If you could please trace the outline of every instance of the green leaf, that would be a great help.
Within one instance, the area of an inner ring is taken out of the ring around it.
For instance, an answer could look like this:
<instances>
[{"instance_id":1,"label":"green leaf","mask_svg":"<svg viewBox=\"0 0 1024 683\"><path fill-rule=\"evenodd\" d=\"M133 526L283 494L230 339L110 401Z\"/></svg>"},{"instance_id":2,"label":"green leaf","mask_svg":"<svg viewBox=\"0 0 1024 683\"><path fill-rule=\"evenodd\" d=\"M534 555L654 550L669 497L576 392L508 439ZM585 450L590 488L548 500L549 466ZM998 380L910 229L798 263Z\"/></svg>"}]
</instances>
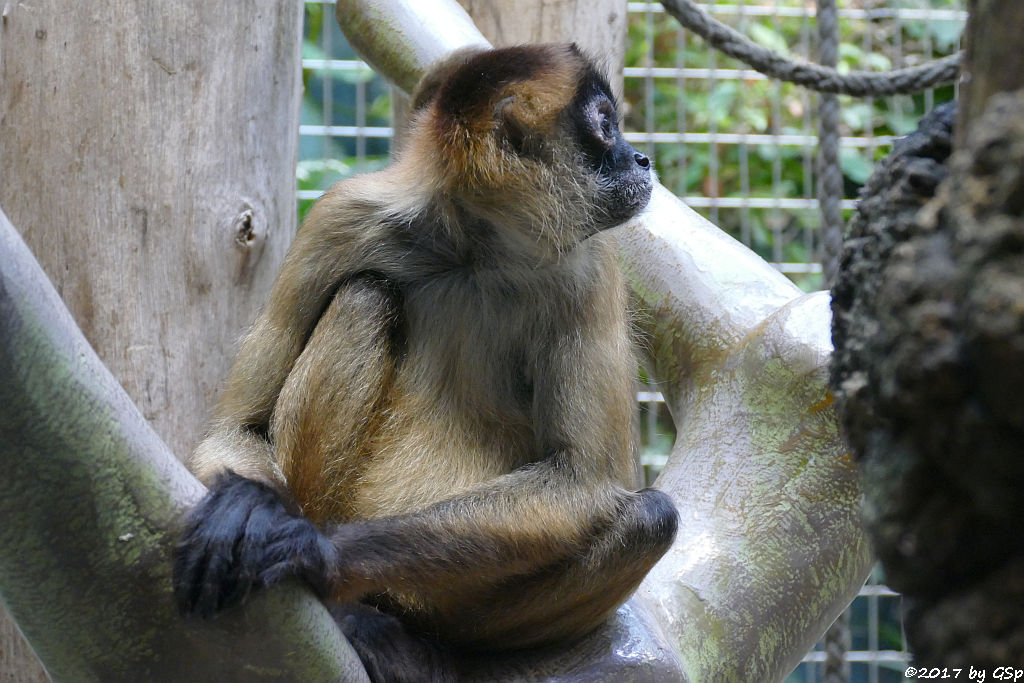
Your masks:
<instances>
[{"instance_id":1,"label":"green leaf","mask_svg":"<svg viewBox=\"0 0 1024 683\"><path fill-rule=\"evenodd\" d=\"M862 102L840 108L840 116L843 122L852 129L853 132L861 132L871 128L872 124L874 111L870 103Z\"/></svg>"},{"instance_id":2,"label":"green leaf","mask_svg":"<svg viewBox=\"0 0 1024 683\"><path fill-rule=\"evenodd\" d=\"M919 119L919 115L913 111L906 114L898 110L889 110L884 116L886 123L895 135L906 135L916 129Z\"/></svg>"},{"instance_id":3,"label":"green leaf","mask_svg":"<svg viewBox=\"0 0 1024 683\"><path fill-rule=\"evenodd\" d=\"M738 93L738 85L736 81L721 81L709 95L707 103L710 117L711 116L720 123L729 113Z\"/></svg>"},{"instance_id":4,"label":"green leaf","mask_svg":"<svg viewBox=\"0 0 1024 683\"><path fill-rule=\"evenodd\" d=\"M868 178L874 170L874 164L863 156L858 150L848 149L842 149L840 152L840 166L844 175L851 180L858 184L863 184Z\"/></svg>"},{"instance_id":5,"label":"green leaf","mask_svg":"<svg viewBox=\"0 0 1024 683\"><path fill-rule=\"evenodd\" d=\"M884 55L879 53L868 53L865 57L863 61L864 68L868 70L885 71L892 69L892 63L890 59Z\"/></svg>"},{"instance_id":6,"label":"green leaf","mask_svg":"<svg viewBox=\"0 0 1024 683\"><path fill-rule=\"evenodd\" d=\"M839 59L851 61L856 63L860 63L863 57L863 51L856 45L844 42L839 44L837 52Z\"/></svg>"},{"instance_id":7,"label":"green leaf","mask_svg":"<svg viewBox=\"0 0 1024 683\"><path fill-rule=\"evenodd\" d=\"M753 107L743 107L741 110L741 117L750 127L755 132L765 132L768 127L768 121L767 110L763 108Z\"/></svg>"},{"instance_id":8,"label":"green leaf","mask_svg":"<svg viewBox=\"0 0 1024 683\"><path fill-rule=\"evenodd\" d=\"M302 47L302 59L327 59L328 57L327 53L317 44L309 41L304 41Z\"/></svg>"},{"instance_id":9,"label":"green leaf","mask_svg":"<svg viewBox=\"0 0 1024 683\"><path fill-rule=\"evenodd\" d=\"M938 50L942 52L950 52L955 48L963 30L963 23L959 21L933 20L928 22L928 31L930 32Z\"/></svg>"},{"instance_id":10,"label":"green leaf","mask_svg":"<svg viewBox=\"0 0 1024 683\"><path fill-rule=\"evenodd\" d=\"M788 55L789 49L785 39L778 33L764 24L754 23L749 26L749 31L751 39L757 43L782 55Z\"/></svg>"}]
</instances>

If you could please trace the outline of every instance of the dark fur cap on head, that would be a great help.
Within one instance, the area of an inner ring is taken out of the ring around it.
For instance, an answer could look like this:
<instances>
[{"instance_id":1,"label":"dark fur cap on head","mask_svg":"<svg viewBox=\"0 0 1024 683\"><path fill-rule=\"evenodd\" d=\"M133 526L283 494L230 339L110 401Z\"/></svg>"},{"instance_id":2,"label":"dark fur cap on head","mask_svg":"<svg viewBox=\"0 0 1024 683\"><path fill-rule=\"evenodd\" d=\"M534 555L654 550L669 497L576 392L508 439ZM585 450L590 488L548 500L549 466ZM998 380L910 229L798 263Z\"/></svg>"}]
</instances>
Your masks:
<instances>
[{"instance_id":1,"label":"dark fur cap on head","mask_svg":"<svg viewBox=\"0 0 1024 683\"><path fill-rule=\"evenodd\" d=\"M502 167L503 142L519 153L524 142L534 138L550 138L557 134L562 113L576 98L581 88L608 90L607 82L574 43L515 46L491 50L475 47L460 49L432 65L414 91L412 102L420 117L423 136L438 145L434 151L443 159L444 175L464 183L468 178L505 182L496 171Z\"/></svg>"}]
</instances>

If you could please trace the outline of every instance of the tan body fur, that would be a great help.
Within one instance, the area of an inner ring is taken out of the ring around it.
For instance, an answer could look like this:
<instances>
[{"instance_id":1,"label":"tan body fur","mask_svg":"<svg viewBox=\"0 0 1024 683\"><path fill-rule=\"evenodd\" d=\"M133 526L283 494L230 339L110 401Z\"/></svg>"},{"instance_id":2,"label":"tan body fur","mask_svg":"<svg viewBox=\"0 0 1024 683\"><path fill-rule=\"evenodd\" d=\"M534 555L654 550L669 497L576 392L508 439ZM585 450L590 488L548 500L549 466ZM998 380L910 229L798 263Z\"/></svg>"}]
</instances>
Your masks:
<instances>
[{"instance_id":1,"label":"tan body fur","mask_svg":"<svg viewBox=\"0 0 1024 683\"><path fill-rule=\"evenodd\" d=\"M337 601L371 600L420 631L456 645L507 648L548 642L589 632L624 600L672 540L676 513L657 491L638 492L631 426L634 372L624 286L610 239L598 232L628 209L602 199L607 182L586 166L567 113L593 68L573 47L520 48L524 63L512 69L472 51L454 56L427 76L416 99L420 109L406 154L387 170L338 183L315 204L297 236L266 307L243 342L216 411L213 428L191 458L189 467L209 485L225 470L271 485L328 534L341 557L330 591ZM478 88L464 67L474 59L498 74Z\"/></svg>"}]
</instances>

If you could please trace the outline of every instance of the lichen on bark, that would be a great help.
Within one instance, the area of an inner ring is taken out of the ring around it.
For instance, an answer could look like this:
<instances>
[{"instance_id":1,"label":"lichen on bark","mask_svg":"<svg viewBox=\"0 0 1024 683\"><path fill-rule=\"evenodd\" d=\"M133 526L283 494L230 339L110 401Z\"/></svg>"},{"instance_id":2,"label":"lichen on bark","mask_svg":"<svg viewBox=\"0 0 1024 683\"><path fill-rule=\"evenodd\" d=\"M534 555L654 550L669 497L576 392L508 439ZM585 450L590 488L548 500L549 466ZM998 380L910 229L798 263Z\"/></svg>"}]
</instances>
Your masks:
<instances>
[{"instance_id":1,"label":"lichen on bark","mask_svg":"<svg viewBox=\"0 0 1024 683\"><path fill-rule=\"evenodd\" d=\"M1024 404L1016 396L1024 384L1024 116L1024 94L993 97L987 112L969 132L967 148L951 157L953 104L939 109L923 121L918 131L899 143L867 183L847 237L833 300L835 353L831 373L844 432L860 464L865 490L864 519L889 583L907 596L906 630L918 662L941 666L998 666L1017 661L1024 650L1024 581L1019 578L1024 559L1019 520L1024 508Z\"/></svg>"}]
</instances>

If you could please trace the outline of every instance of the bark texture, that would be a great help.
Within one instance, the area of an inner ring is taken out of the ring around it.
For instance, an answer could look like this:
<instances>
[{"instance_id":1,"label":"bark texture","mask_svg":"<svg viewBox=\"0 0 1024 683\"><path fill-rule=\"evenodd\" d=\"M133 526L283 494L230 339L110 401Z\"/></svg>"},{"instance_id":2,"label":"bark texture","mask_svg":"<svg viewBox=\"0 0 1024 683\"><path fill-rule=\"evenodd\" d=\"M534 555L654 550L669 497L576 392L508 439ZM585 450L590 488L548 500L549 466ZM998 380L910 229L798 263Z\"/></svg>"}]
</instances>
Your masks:
<instances>
[{"instance_id":1,"label":"bark texture","mask_svg":"<svg viewBox=\"0 0 1024 683\"><path fill-rule=\"evenodd\" d=\"M96 3L0 2L0 205L18 227L90 342L175 455L182 458L197 441L217 387L233 355L234 342L261 306L295 228L294 181L299 84L296 66L300 42L301 4L259 0L244 4L190 0L173 3L127 0ZM0 672L17 671L17 681L46 680L9 623L0 627Z\"/></svg>"},{"instance_id":2,"label":"bark texture","mask_svg":"<svg viewBox=\"0 0 1024 683\"><path fill-rule=\"evenodd\" d=\"M1020 36L1024 26L1024 4L1010 0L968 0L969 17L964 39L966 55L964 63L960 93L960 108L956 147L961 148L966 144L967 136L974 122L985 110L989 98L996 93L1013 91L1024 86L1024 52L1020 45Z\"/></svg>"},{"instance_id":3,"label":"bark texture","mask_svg":"<svg viewBox=\"0 0 1024 683\"><path fill-rule=\"evenodd\" d=\"M0 683L47 683L50 679L46 674L31 648L24 639L13 620L0 605L0 649Z\"/></svg>"},{"instance_id":4,"label":"bark texture","mask_svg":"<svg viewBox=\"0 0 1024 683\"><path fill-rule=\"evenodd\" d=\"M40 2L5 3L0 44L0 204L38 259L92 345L173 452L181 458L197 443L217 388L234 354L234 343L262 305L295 229L294 177L299 84L296 68L301 32L301 4L261 0L244 4L192 0L174 3L127 0L93 3Z\"/></svg>"},{"instance_id":5,"label":"bark texture","mask_svg":"<svg viewBox=\"0 0 1024 683\"><path fill-rule=\"evenodd\" d=\"M988 111L968 132L968 147L950 158L954 109L946 106L923 121L919 131L900 143L867 183L845 247L840 277L833 292L835 354L831 373L846 433L860 463L865 483L865 518L876 549L886 569L888 582L907 596L906 629L918 662L927 666L992 667L1021 662L1024 644L1024 546L1019 531L1024 505L1024 406L1018 396L1024 384L1024 128L1024 95L992 97Z\"/></svg>"},{"instance_id":6,"label":"bark texture","mask_svg":"<svg viewBox=\"0 0 1024 683\"><path fill-rule=\"evenodd\" d=\"M860 463L865 485L865 519L892 586L905 593L907 636L918 663L926 666L982 668L1024 664L1024 545L1019 532L1024 503L1024 406L1018 398L1024 383L1024 111L1024 59L1018 40L1024 25L1024 4L1002 0L970 0L959 114L948 108L933 115L881 165L867 185L844 252L843 273L833 292L835 353L832 378L844 427Z\"/></svg>"}]
</instances>

